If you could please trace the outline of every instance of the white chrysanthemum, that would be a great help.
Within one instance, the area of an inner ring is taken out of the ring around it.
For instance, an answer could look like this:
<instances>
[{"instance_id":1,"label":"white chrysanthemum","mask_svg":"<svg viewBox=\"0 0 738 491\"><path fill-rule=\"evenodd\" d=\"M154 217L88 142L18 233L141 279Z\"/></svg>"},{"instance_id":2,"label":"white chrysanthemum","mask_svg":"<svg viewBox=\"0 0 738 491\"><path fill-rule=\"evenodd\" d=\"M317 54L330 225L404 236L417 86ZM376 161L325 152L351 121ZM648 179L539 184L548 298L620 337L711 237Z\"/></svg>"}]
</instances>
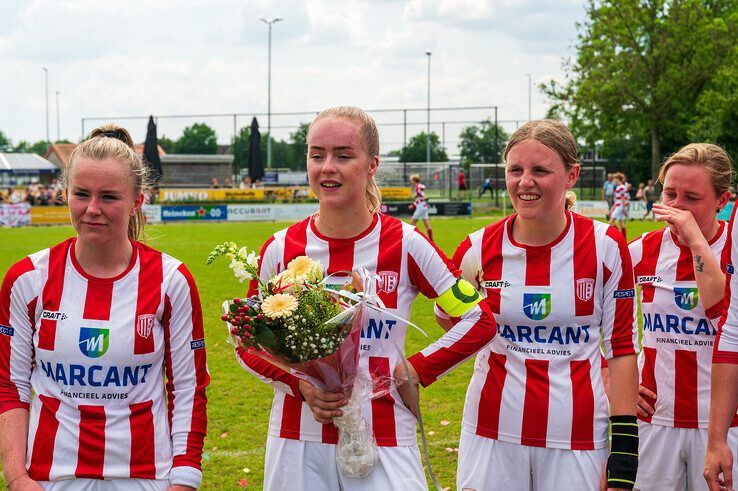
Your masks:
<instances>
[{"instance_id":1,"label":"white chrysanthemum","mask_svg":"<svg viewBox=\"0 0 738 491\"><path fill-rule=\"evenodd\" d=\"M292 295L279 293L269 296L264 299L261 305L262 310L267 317L272 318L288 317L298 308L298 300L294 297Z\"/></svg>"}]
</instances>

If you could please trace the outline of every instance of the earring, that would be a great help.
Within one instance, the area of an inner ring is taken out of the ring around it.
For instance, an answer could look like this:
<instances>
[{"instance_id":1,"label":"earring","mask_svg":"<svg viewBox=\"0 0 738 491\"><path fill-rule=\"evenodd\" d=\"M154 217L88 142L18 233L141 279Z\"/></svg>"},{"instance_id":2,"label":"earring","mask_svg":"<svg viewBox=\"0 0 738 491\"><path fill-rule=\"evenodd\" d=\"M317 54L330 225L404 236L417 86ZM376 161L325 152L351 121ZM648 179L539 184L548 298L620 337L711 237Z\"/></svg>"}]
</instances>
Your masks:
<instances>
[{"instance_id":1,"label":"earring","mask_svg":"<svg viewBox=\"0 0 738 491\"><path fill-rule=\"evenodd\" d=\"M718 207L716 210L716 213L720 213L721 211L720 207L719 209Z\"/></svg>"}]
</instances>

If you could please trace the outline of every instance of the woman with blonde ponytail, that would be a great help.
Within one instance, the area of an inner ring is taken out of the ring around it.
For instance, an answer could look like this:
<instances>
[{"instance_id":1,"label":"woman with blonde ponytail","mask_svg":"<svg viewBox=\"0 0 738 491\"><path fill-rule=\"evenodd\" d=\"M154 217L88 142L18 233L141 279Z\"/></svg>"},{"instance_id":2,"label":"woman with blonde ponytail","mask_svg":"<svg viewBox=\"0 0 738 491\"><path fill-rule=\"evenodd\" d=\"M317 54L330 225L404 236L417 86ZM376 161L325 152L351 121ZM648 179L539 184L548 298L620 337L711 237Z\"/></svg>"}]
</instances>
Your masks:
<instances>
[{"instance_id":1,"label":"woman with blonde ponytail","mask_svg":"<svg viewBox=\"0 0 738 491\"><path fill-rule=\"evenodd\" d=\"M401 386L412 392L419 383L429 384L484 346L495 335L491 315L480 303L471 285L458 281L458 271L449 267L448 258L414 227L379 212L380 194L374 178L379 164L379 138L374 119L356 107L336 107L321 112L310 125L307 136L307 169L311 188L320 201L318 213L273 235L265 244L260 255L259 272L264 279L285 269L295 257L306 255L321 262L332 282L341 285L351 280L351 272L364 269L373 275L377 294L386 308L383 312L367 311L361 332L360 371L374 379L390 376L401 361L396 346L403 352L407 325L397 319L409 319L412 302L419 293L436 300L460 319L457 328L409 360L411 382ZM237 350L238 359L244 368L275 388L266 447L264 489L299 491L379 490L418 491L428 489L417 444L416 423L413 412L402 404L401 394L395 388L387 395L365 403L362 408L363 417L371 427L378 446L378 462L364 478L348 478L339 473L335 458L338 431L332 421L347 403L347 394L323 392L314 386L242 350ZM254 280L249 295L258 293ZM471 291L473 295L463 296L462 291Z\"/></svg>"},{"instance_id":2,"label":"woman with blonde ponytail","mask_svg":"<svg viewBox=\"0 0 738 491\"><path fill-rule=\"evenodd\" d=\"M209 382L205 356L202 317L197 289L189 271L182 262L138 242L145 221L142 210L148 185L147 169L133 151L132 139L126 130L113 124L94 129L90 137L73 151L61 177L76 236L25 258L9 268L0 291L0 459L9 490L85 490L89 489L186 491L199 488L202 478L200 460L206 428L206 387Z\"/></svg>"}]
</instances>

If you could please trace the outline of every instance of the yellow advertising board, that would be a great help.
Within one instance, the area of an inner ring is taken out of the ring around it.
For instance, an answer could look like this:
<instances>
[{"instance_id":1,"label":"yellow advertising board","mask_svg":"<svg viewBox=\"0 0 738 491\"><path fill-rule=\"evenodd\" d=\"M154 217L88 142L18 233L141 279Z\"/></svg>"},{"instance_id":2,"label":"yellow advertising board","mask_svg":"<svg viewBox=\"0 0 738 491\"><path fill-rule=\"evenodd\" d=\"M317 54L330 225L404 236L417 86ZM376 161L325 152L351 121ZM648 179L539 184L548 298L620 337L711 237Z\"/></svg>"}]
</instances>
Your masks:
<instances>
[{"instance_id":1,"label":"yellow advertising board","mask_svg":"<svg viewBox=\"0 0 738 491\"><path fill-rule=\"evenodd\" d=\"M159 190L159 203L204 202L256 202L289 201L299 201L317 198L308 186L291 186L289 187L269 187L254 189L234 189L230 188L214 189L169 188ZM382 187L381 192L383 198L389 200L408 200L413 197L412 190L408 187Z\"/></svg>"},{"instance_id":2,"label":"yellow advertising board","mask_svg":"<svg viewBox=\"0 0 738 491\"><path fill-rule=\"evenodd\" d=\"M407 200L412 198L413 196L412 190L408 187L384 187L380 188L383 199L392 200Z\"/></svg>"},{"instance_id":3,"label":"yellow advertising board","mask_svg":"<svg viewBox=\"0 0 738 491\"><path fill-rule=\"evenodd\" d=\"M45 207L37 207L35 206L31 208L31 225L58 224L70 224L69 208L65 206Z\"/></svg>"}]
</instances>

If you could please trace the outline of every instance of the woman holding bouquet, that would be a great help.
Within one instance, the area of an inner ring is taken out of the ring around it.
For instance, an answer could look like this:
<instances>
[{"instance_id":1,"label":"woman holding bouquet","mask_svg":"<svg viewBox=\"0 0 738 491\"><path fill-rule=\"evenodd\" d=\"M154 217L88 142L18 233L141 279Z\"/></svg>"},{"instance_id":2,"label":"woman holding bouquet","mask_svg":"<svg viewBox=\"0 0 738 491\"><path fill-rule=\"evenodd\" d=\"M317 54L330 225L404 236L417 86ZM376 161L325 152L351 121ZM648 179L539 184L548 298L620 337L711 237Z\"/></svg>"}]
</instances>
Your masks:
<instances>
[{"instance_id":1,"label":"woman holding bouquet","mask_svg":"<svg viewBox=\"0 0 738 491\"><path fill-rule=\"evenodd\" d=\"M184 491L199 488L202 478L200 463L207 422L205 390L208 382L200 303L193 277L182 262L137 242L145 221L142 209L148 185L147 168L136 155L128 131L112 124L93 130L91 138L76 147L62 173L63 188L76 236L52 247L30 255L9 268L0 290L0 462L9 490L157 490Z\"/></svg>"},{"instance_id":2,"label":"woman holding bouquet","mask_svg":"<svg viewBox=\"0 0 738 491\"><path fill-rule=\"evenodd\" d=\"M634 314L634 282L630 256L623 236L613 228L568 211L572 203L566 192L577 182L579 170L575 140L565 125L553 119L527 122L512 135L504 152L506 186L517 213L469 235L458 247L453 260L464 276L482 292L497 321L498 336L478 355L466 399L459 452L457 489L496 490L600 489L603 472L607 467L607 487L615 489L632 489L638 463L638 435L636 421L638 382L636 359L637 329ZM609 407L602 378L600 342L609 364L611 402ZM438 320L452 326L455 320L438 306ZM608 452L608 415L612 432L612 446Z\"/></svg>"},{"instance_id":3,"label":"woman holding bouquet","mask_svg":"<svg viewBox=\"0 0 738 491\"><path fill-rule=\"evenodd\" d=\"M453 292L475 290L458 279L458 272L442 253L416 228L378 212L381 196L374 178L379 162L379 138L374 120L359 108L335 107L320 113L311 124L307 136L308 149L307 164L310 185L320 202L319 213L273 235L262 247L259 269L262 280L284 270L293 258L305 255L321 262L328 274L365 268L379 278L378 295L391 315L370 311L362 326L359 370L376 376L390 376L399 360L396 347L403 349L407 326L396 318L409 318L411 305L418 292L435 299L461 317L458 326L410 361L428 384L472 355L494 336L493 319L487 307L480 304L475 294L467 304L456 298ZM418 448L415 417L402 403L396 389L385 396L363 403L362 416L371 427L379 449L378 463L365 478L346 478L339 473L335 458L338 431L331 421L348 402L343 394L324 392L243 349L237 349L240 364L264 381L273 385L275 392L267 442L264 488L271 490L425 490L427 486ZM256 293L256 282L252 282L251 293Z\"/></svg>"}]
</instances>

